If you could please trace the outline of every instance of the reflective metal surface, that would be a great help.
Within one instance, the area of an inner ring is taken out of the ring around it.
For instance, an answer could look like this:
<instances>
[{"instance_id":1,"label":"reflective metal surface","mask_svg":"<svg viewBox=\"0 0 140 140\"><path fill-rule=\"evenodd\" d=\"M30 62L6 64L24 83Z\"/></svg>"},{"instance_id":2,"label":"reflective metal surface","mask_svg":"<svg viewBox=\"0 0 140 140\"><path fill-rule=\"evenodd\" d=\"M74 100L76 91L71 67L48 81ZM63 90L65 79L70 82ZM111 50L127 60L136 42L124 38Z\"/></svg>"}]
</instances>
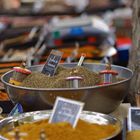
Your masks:
<instances>
[{"instance_id":1,"label":"reflective metal surface","mask_svg":"<svg viewBox=\"0 0 140 140\"><path fill-rule=\"evenodd\" d=\"M125 96L127 95L129 88L130 79L132 78L133 72L130 70L126 68L118 66L112 65L112 69L118 71L120 77L124 78L124 80L112 84L100 86L82 87L77 89L73 88L59 88L51 89L32 88L28 88L16 86L9 84L9 79L12 75L13 71L8 72L1 77L2 82L3 82L7 92L10 98L14 103L19 103L23 105L24 111L31 111L42 110L52 108L54 102L57 96L61 96L67 98L69 98L80 101L85 102L84 110L94 111L104 113L109 113L115 110L122 102ZM101 64L85 63L84 66L93 71L98 72L104 69L105 69L105 65ZM29 68L33 71L41 71L43 66L41 65L37 65L39 66L34 66ZM76 63L72 63L70 64L62 64L65 66L69 67L73 67L77 65Z\"/></svg>"},{"instance_id":2,"label":"reflective metal surface","mask_svg":"<svg viewBox=\"0 0 140 140\"><path fill-rule=\"evenodd\" d=\"M6 131L11 130L16 126L21 125L25 123L38 121L41 120L49 118L49 117L51 113L51 111L37 111L33 112L25 113L15 117L11 117L5 118L6 119L0 121L0 131L8 132ZM84 110L80 116L80 119L84 120L91 123L94 123L102 125L112 124L116 124L118 127L118 129L114 132L115 133L106 139L107 140L108 140L116 136L121 132L122 128L121 122L115 118L108 115L103 114L94 112L85 111Z\"/></svg>"}]
</instances>

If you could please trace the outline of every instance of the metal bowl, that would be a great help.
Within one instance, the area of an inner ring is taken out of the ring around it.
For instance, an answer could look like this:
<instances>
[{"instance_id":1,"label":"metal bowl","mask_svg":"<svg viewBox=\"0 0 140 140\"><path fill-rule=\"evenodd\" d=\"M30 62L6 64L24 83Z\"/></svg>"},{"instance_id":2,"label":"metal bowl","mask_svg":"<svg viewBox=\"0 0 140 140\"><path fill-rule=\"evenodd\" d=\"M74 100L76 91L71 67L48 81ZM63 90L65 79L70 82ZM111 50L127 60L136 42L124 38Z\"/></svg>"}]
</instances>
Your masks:
<instances>
[{"instance_id":1,"label":"metal bowl","mask_svg":"<svg viewBox=\"0 0 140 140\"><path fill-rule=\"evenodd\" d=\"M20 114L19 116L11 117L6 118L0 121L0 132L8 132L8 131L13 129L14 128L19 125L21 125L25 123L35 122L41 120L49 118L49 117L51 113L51 111L47 111L47 110L45 111L38 111L26 113ZM121 122L117 119L111 116L95 112L83 111L80 116L80 119L84 120L91 123L95 123L97 124L104 125L113 124L118 126L118 128L112 135L105 139L106 140L110 140L115 137L121 132L122 128Z\"/></svg>"},{"instance_id":2,"label":"metal bowl","mask_svg":"<svg viewBox=\"0 0 140 140\"><path fill-rule=\"evenodd\" d=\"M82 87L77 89L75 88L31 88L21 87L10 84L9 83L9 78L13 75L13 71L8 72L1 77L1 79L10 98L14 103L18 103L22 104L24 111L31 111L42 110L52 108L54 102L57 96L61 96L67 98L69 98L81 101L85 103L84 109L86 110L99 112L104 113L109 113L115 110L122 102L124 98L127 94L129 89L130 79L132 78L133 72L130 70L126 68L118 66L112 65L112 69L118 71L120 77L124 78L124 80L111 84L108 85L98 86ZM85 63L83 66L93 71L98 72L106 68L104 64ZM30 67L31 71L41 71L43 66L42 65L39 65ZM63 64L64 66L69 67L73 67L77 65L77 63L72 63L70 64Z\"/></svg>"}]
</instances>

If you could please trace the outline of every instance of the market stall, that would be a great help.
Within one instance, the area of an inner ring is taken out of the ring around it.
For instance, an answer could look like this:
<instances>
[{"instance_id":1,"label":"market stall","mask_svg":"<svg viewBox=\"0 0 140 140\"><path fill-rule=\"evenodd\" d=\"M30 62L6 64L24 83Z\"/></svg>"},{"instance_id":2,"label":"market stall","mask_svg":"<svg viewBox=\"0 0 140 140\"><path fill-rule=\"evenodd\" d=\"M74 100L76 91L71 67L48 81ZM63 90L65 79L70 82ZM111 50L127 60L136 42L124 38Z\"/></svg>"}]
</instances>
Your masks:
<instances>
[{"instance_id":1,"label":"market stall","mask_svg":"<svg viewBox=\"0 0 140 140\"><path fill-rule=\"evenodd\" d=\"M88 140L98 140L102 139L107 140L139 140L140 119L139 116L140 112L139 105L139 73L136 72L139 67L139 51L134 55L136 51L132 45L131 35L132 29L132 8L130 2L117 0L117 1L108 0L102 1L86 0L78 1L69 0L51 1L15 0L11 3L7 0L0 4L2 8L0 11L0 74L1 78L0 87L0 139L5 140L38 140ZM132 53L133 57L128 53L133 49ZM135 57L137 61L132 66ZM137 14L135 8L133 13ZM129 69L127 67L129 60ZM133 21L137 22L137 18ZM129 88L129 87L131 87L131 94Z\"/></svg>"}]
</instances>

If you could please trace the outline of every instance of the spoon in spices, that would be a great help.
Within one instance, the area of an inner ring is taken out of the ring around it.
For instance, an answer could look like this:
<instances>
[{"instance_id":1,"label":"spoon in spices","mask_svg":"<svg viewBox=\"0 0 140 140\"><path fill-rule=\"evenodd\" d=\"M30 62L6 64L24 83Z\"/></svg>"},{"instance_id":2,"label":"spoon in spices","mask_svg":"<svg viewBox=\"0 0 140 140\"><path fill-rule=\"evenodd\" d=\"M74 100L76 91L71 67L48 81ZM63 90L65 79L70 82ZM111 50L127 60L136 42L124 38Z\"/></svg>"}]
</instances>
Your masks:
<instances>
[{"instance_id":1,"label":"spoon in spices","mask_svg":"<svg viewBox=\"0 0 140 140\"><path fill-rule=\"evenodd\" d=\"M81 84L80 83L81 80L83 80L83 78L79 76L70 76L66 78L66 80L69 85L68 84L69 88L79 88ZM81 66L83 63L84 59L86 56L83 52L77 65L77 66ZM73 71L76 73L77 73L77 71Z\"/></svg>"},{"instance_id":2,"label":"spoon in spices","mask_svg":"<svg viewBox=\"0 0 140 140\"><path fill-rule=\"evenodd\" d=\"M77 65L78 66L82 66L84 60L86 56L85 52L84 54L83 52L82 54Z\"/></svg>"}]
</instances>

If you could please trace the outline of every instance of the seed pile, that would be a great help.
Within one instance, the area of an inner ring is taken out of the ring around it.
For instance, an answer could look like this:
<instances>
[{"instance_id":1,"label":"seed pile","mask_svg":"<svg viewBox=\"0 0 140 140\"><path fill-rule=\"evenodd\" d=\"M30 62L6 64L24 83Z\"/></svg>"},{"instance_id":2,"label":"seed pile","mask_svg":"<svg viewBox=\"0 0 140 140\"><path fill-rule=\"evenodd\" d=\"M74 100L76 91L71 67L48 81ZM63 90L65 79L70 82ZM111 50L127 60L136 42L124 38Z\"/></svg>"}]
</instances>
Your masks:
<instances>
[{"instance_id":1,"label":"seed pile","mask_svg":"<svg viewBox=\"0 0 140 140\"><path fill-rule=\"evenodd\" d=\"M68 84L67 83L66 78L70 76L80 76L84 79L81 82L81 87L93 86L99 84L101 82L101 78L99 74L95 73L84 67L79 66L72 68L68 68L60 66L57 69L56 74L54 76L50 77L46 75L41 73L42 72L33 72L23 81L21 86L35 88L68 88Z\"/></svg>"}]
</instances>

